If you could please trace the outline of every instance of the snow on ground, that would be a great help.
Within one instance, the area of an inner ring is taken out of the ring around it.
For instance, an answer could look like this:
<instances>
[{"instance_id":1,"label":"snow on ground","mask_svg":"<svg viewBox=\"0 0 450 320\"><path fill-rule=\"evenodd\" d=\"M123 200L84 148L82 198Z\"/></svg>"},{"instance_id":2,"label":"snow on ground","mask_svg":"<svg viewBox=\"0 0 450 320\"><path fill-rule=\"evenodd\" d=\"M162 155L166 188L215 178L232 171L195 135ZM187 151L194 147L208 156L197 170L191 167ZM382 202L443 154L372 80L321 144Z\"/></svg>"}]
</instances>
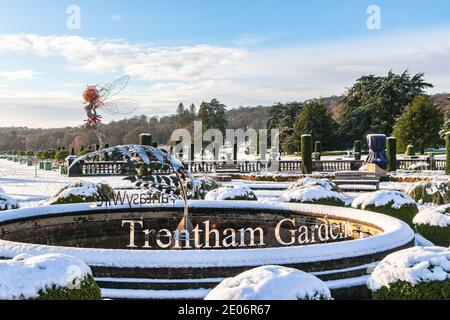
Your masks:
<instances>
[{"instance_id":1,"label":"snow on ground","mask_svg":"<svg viewBox=\"0 0 450 320\"><path fill-rule=\"evenodd\" d=\"M431 247L435 245L430 241L426 239L421 235L418 233L416 233L415 236L415 244L416 246L427 247Z\"/></svg>"},{"instance_id":2,"label":"snow on ground","mask_svg":"<svg viewBox=\"0 0 450 320\"><path fill-rule=\"evenodd\" d=\"M278 266L265 266L247 271L233 278L226 279L208 294L205 300L317 300L324 299L331 300L331 295L330 291L325 283L316 277L307 273L294 269Z\"/></svg>"},{"instance_id":3,"label":"snow on ground","mask_svg":"<svg viewBox=\"0 0 450 320\"><path fill-rule=\"evenodd\" d=\"M11 260L0 261L0 300L32 299L38 296L39 291L55 286L61 288L74 288L79 285L87 276L92 275L90 268L82 260L72 257L59 254L46 254L48 255L36 256L34 257L25 255L21 255Z\"/></svg>"},{"instance_id":4,"label":"snow on ground","mask_svg":"<svg viewBox=\"0 0 450 320\"><path fill-rule=\"evenodd\" d=\"M384 287L388 287L396 282L403 281L413 284L417 284L422 282L441 281L450 279L450 249L438 247L415 247L393 253L384 259L375 269L368 282L369 288L376 291Z\"/></svg>"},{"instance_id":5,"label":"snow on ground","mask_svg":"<svg viewBox=\"0 0 450 320\"><path fill-rule=\"evenodd\" d=\"M35 167L30 167L9 161L0 159L0 186L8 196L12 197L18 200L22 208L38 206L39 204L53 196L60 190L67 185L80 181L80 178L70 178L53 171L36 170ZM253 190L258 199L268 201L275 201L286 190L293 184L286 182L259 182L240 180L233 180L235 181L220 183L224 186L247 187ZM123 177L83 177L82 181L89 181L97 183L106 183L113 187L132 187L131 182L123 181ZM393 190L404 191L413 184L409 183L389 182L383 182L379 187L384 190ZM355 198L362 193L345 192L345 196ZM431 172L427 173L413 173L422 177L427 175L434 176L437 172ZM443 176L442 172L436 175Z\"/></svg>"},{"instance_id":6,"label":"snow on ground","mask_svg":"<svg viewBox=\"0 0 450 320\"><path fill-rule=\"evenodd\" d=\"M8 196L16 198L22 208L33 207L48 199L68 184L72 184L81 180L77 178L70 178L60 174L59 172L53 171L36 170L35 167L30 167L9 161L0 159L0 186ZM83 181L100 182L108 183L112 186L118 186L126 183L122 181L123 177L94 177L92 178L83 178Z\"/></svg>"}]
</instances>

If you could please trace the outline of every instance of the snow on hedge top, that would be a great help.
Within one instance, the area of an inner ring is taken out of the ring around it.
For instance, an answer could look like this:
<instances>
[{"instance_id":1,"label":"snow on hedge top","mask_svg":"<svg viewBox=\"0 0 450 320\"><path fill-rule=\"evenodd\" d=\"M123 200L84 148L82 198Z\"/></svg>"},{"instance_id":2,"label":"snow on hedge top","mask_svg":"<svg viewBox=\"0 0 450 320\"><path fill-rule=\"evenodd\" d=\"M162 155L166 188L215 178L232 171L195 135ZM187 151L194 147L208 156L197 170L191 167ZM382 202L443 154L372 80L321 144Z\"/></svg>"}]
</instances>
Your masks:
<instances>
[{"instance_id":1,"label":"snow on hedge top","mask_svg":"<svg viewBox=\"0 0 450 320\"><path fill-rule=\"evenodd\" d=\"M302 179L293 184L290 189L285 192L279 197L279 201L286 202L299 202L304 203L313 202L322 199L336 199L341 201L345 203L347 199L338 190L335 184L329 180L325 179L321 179L305 178L307 179Z\"/></svg>"},{"instance_id":2,"label":"snow on hedge top","mask_svg":"<svg viewBox=\"0 0 450 320\"><path fill-rule=\"evenodd\" d=\"M11 197L5 195L0 192L0 211L7 210L18 209L20 206L17 200Z\"/></svg>"},{"instance_id":3,"label":"snow on hedge top","mask_svg":"<svg viewBox=\"0 0 450 320\"><path fill-rule=\"evenodd\" d=\"M53 287L60 288L77 288L83 281L88 276L92 275L90 268L80 259L65 255L59 254L45 254L47 255L35 256L21 255L11 260L0 261L0 300L11 300L34 299L38 297L40 292Z\"/></svg>"},{"instance_id":4,"label":"snow on hedge top","mask_svg":"<svg viewBox=\"0 0 450 320\"><path fill-rule=\"evenodd\" d=\"M205 300L318 300L323 299L332 300L330 291L324 282L314 276L299 270L278 266L264 266L247 271L233 278L226 279L208 294Z\"/></svg>"},{"instance_id":5,"label":"snow on hedge top","mask_svg":"<svg viewBox=\"0 0 450 320\"><path fill-rule=\"evenodd\" d=\"M244 187L234 188L230 188L222 187L224 188L219 188L208 192L205 197L205 200L210 201L230 200L245 199L252 200L256 200L256 196L250 188Z\"/></svg>"},{"instance_id":6,"label":"snow on hedge top","mask_svg":"<svg viewBox=\"0 0 450 320\"><path fill-rule=\"evenodd\" d=\"M338 190L337 185L332 182L331 180L325 179L305 178L299 180L293 184L292 185L289 189L293 189L301 187L319 186L325 189L330 190L336 191Z\"/></svg>"},{"instance_id":7,"label":"snow on hedge top","mask_svg":"<svg viewBox=\"0 0 450 320\"><path fill-rule=\"evenodd\" d=\"M425 225L445 228L450 226L450 215L448 212L450 208L450 205L444 206L427 208L419 212L413 220L414 225Z\"/></svg>"},{"instance_id":8,"label":"snow on hedge top","mask_svg":"<svg viewBox=\"0 0 450 320\"><path fill-rule=\"evenodd\" d=\"M354 208L358 208L365 209L370 206L381 207L385 206L390 205L395 209L400 209L407 205L416 205L416 203L411 197L404 193L398 191L394 191L380 190L380 191L369 193L363 194L359 196L353 201L352 206Z\"/></svg>"},{"instance_id":9,"label":"snow on hedge top","mask_svg":"<svg viewBox=\"0 0 450 320\"><path fill-rule=\"evenodd\" d=\"M297 202L304 203L313 202L322 199L335 199L340 200L345 203L347 199L340 193L335 191L331 191L320 187L321 186L315 186L311 187L303 187L290 190L285 192L279 197L279 201L286 202Z\"/></svg>"},{"instance_id":10,"label":"snow on hedge top","mask_svg":"<svg viewBox=\"0 0 450 320\"><path fill-rule=\"evenodd\" d=\"M66 186L60 190L57 194L45 202L44 205L50 205L56 203L59 199L63 199L75 196L83 197L85 198L92 197L96 197L99 195L99 191L104 185L100 183L96 183L83 181L81 181Z\"/></svg>"},{"instance_id":11,"label":"snow on hedge top","mask_svg":"<svg viewBox=\"0 0 450 320\"><path fill-rule=\"evenodd\" d=\"M410 194L414 193L416 189L423 188L429 196L430 195L434 195L435 193L444 191L449 188L448 187L448 181L440 181L436 179L432 181L421 181L417 182L411 186L406 190L406 193Z\"/></svg>"},{"instance_id":12,"label":"snow on hedge top","mask_svg":"<svg viewBox=\"0 0 450 320\"><path fill-rule=\"evenodd\" d=\"M377 266L369 279L368 285L371 290L376 291L383 287L387 287L400 281L408 282L414 285L422 282L443 281L450 279L450 249L438 247L415 247L396 252L388 256Z\"/></svg>"}]
</instances>

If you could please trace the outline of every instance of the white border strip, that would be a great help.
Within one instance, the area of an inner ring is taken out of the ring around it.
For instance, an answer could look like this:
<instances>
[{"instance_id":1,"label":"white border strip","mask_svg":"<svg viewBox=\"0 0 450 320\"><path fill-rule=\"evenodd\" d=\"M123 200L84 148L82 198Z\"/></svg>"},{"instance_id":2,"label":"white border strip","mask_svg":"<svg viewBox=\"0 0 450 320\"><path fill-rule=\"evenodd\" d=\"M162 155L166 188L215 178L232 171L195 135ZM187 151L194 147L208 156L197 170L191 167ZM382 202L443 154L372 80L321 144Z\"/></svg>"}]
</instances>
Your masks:
<instances>
[{"instance_id":1,"label":"white border strip","mask_svg":"<svg viewBox=\"0 0 450 320\"><path fill-rule=\"evenodd\" d=\"M101 289L103 298L110 299L183 299L204 299L212 289L198 289L176 290L143 290L121 289ZM368 275L362 277L330 281L324 281L330 290L335 290L356 287L363 286L367 284L369 277Z\"/></svg>"},{"instance_id":2,"label":"white border strip","mask_svg":"<svg viewBox=\"0 0 450 320\"><path fill-rule=\"evenodd\" d=\"M220 283L226 279L224 278L205 278L183 279L159 279L137 278L104 278L100 277L95 279L95 281L100 282L124 283L131 283L154 284L159 283L170 284L193 283Z\"/></svg>"}]
</instances>

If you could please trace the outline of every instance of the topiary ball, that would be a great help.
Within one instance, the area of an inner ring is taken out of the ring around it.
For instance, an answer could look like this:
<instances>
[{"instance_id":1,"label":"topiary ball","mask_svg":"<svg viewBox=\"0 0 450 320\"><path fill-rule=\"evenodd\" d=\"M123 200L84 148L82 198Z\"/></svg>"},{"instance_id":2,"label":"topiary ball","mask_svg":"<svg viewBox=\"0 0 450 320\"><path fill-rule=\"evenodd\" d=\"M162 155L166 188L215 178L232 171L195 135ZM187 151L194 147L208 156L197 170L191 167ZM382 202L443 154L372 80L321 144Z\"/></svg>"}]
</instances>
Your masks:
<instances>
[{"instance_id":1,"label":"topiary ball","mask_svg":"<svg viewBox=\"0 0 450 320\"><path fill-rule=\"evenodd\" d=\"M445 206L429 208L421 211L415 217L413 221L417 231L424 237L432 242L437 245L446 246L446 247L450 245L450 205Z\"/></svg>"},{"instance_id":2,"label":"topiary ball","mask_svg":"<svg viewBox=\"0 0 450 320\"><path fill-rule=\"evenodd\" d=\"M205 200L210 201L232 200L239 201L256 201L258 200L256 196L252 190L248 188L244 187L245 188L219 188L208 192L205 197Z\"/></svg>"},{"instance_id":3,"label":"topiary ball","mask_svg":"<svg viewBox=\"0 0 450 320\"><path fill-rule=\"evenodd\" d=\"M388 215L404 221L413 227L413 219L418 212L417 203L410 197L406 194L398 191L392 191L383 190L375 192L360 195L353 201L352 206L353 208L371 211Z\"/></svg>"},{"instance_id":4,"label":"topiary ball","mask_svg":"<svg viewBox=\"0 0 450 320\"><path fill-rule=\"evenodd\" d=\"M114 191L109 185L102 183L97 183L87 182L81 181L68 185L64 187L59 191L51 198L44 203L44 205L58 205L65 204L86 203L97 202L99 198L103 201L113 200L114 196Z\"/></svg>"},{"instance_id":5,"label":"topiary ball","mask_svg":"<svg viewBox=\"0 0 450 320\"><path fill-rule=\"evenodd\" d=\"M394 253L386 257L375 269L368 281L368 287L372 291L373 300L450 300L450 249L437 247L415 247Z\"/></svg>"},{"instance_id":6,"label":"topiary ball","mask_svg":"<svg viewBox=\"0 0 450 320\"><path fill-rule=\"evenodd\" d=\"M431 203L441 205L448 204L450 201L450 186L448 181L439 181L435 181L429 182L422 181L416 183L412 186L406 191L408 195L412 197L416 202Z\"/></svg>"},{"instance_id":7,"label":"topiary ball","mask_svg":"<svg viewBox=\"0 0 450 320\"><path fill-rule=\"evenodd\" d=\"M332 300L331 294L329 289L325 283L313 275L295 269L279 266L263 266L258 268L247 271L233 278L229 278L225 280L209 293L205 300L283 300Z\"/></svg>"},{"instance_id":8,"label":"topiary ball","mask_svg":"<svg viewBox=\"0 0 450 320\"><path fill-rule=\"evenodd\" d=\"M77 258L61 254L47 254L39 256L32 256L26 255L20 255L13 259L0 261L0 272L1 276L0 295L0 300L101 300L101 292L99 287L94 281L91 270L84 262Z\"/></svg>"},{"instance_id":9,"label":"topiary ball","mask_svg":"<svg viewBox=\"0 0 450 320\"><path fill-rule=\"evenodd\" d=\"M331 181L327 179L304 178L299 180L295 183L285 192L279 197L279 201L284 202L297 203L314 204L336 206L342 207L346 206L348 199L342 194L337 186Z\"/></svg>"}]
</instances>

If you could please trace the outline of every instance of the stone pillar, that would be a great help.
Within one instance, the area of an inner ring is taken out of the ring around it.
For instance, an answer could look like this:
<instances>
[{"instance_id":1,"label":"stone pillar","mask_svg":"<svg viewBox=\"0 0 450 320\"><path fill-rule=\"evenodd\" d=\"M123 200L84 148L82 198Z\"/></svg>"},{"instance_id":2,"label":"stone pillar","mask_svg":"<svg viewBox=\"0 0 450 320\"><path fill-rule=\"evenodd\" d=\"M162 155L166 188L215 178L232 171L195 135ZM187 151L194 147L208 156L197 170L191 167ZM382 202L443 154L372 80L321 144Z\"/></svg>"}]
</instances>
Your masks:
<instances>
[{"instance_id":1,"label":"stone pillar","mask_svg":"<svg viewBox=\"0 0 450 320\"><path fill-rule=\"evenodd\" d=\"M450 175L450 132L447 132L445 136L446 146L446 175Z\"/></svg>"},{"instance_id":2,"label":"stone pillar","mask_svg":"<svg viewBox=\"0 0 450 320\"><path fill-rule=\"evenodd\" d=\"M179 160L183 160L184 154L184 145L182 140L178 140L177 142L176 140L176 145L178 145L182 144L181 150L180 148L178 155L177 153L177 158L178 156Z\"/></svg>"},{"instance_id":3,"label":"stone pillar","mask_svg":"<svg viewBox=\"0 0 450 320\"><path fill-rule=\"evenodd\" d=\"M428 158L429 163L430 165L429 169L433 171L436 170L436 166L434 154L432 153L431 152Z\"/></svg>"},{"instance_id":4,"label":"stone pillar","mask_svg":"<svg viewBox=\"0 0 450 320\"><path fill-rule=\"evenodd\" d=\"M316 161L320 161L321 159L321 143L320 141L316 141L314 145L314 150L313 159Z\"/></svg>"}]
</instances>

